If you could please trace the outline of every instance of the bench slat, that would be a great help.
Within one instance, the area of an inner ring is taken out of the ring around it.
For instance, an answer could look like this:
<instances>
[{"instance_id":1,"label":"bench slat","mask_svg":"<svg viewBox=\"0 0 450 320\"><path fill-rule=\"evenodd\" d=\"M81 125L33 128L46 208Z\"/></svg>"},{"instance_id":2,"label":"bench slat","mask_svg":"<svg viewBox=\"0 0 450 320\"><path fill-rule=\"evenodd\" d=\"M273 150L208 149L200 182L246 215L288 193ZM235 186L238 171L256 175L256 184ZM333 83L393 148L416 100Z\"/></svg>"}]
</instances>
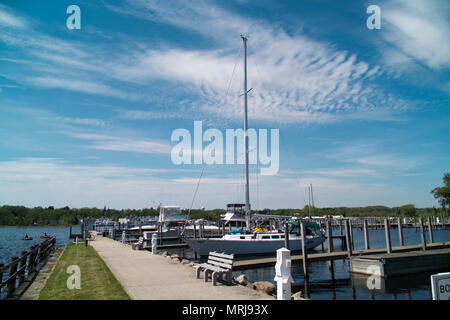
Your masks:
<instances>
[{"instance_id":1,"label":"bench slat","mask_svg":"<svg viewBox=\"0 0 450 320\"><path fill-rule=\"evenodd\" d=\"M206 269L219 272L228 272L229 270L222 268L218 266L207 265L209 266L207 267L206 268Z\"/></svg>"},{"instance_id":2,"label":"bench slat","mask_svg":"<svg viewBox=\"0 0 450 320\"><path fill-rule=\"evenodd\" d=\"M218 266L228 269L232 269L232 265L219 262L210 260L208 260L208 264L210 264L214 266Z\"/></svg>"},{"instance_id":3,"label":"bench slat","mask_svg":"<svg viewBox=\"0 0 450 320\"><path fill-rule=\"evenodd\" d=\"M215 261L223 263L232 265L233 264L233 260L221 258L216 257L212 256L209 256L208 259L209 260Z\"/></svg>"},{"instance_id":4,"label":"bench slat","mask_svg":"<svg viewBox=\"0 0 450 320\"><path fill-rule=\"evenodd\" d=\"M209 252L210 257L211 256L214 256L222 258L230 259L234 259L234 254L229 254L214 252Z\"/></svg>"}]
</instances>

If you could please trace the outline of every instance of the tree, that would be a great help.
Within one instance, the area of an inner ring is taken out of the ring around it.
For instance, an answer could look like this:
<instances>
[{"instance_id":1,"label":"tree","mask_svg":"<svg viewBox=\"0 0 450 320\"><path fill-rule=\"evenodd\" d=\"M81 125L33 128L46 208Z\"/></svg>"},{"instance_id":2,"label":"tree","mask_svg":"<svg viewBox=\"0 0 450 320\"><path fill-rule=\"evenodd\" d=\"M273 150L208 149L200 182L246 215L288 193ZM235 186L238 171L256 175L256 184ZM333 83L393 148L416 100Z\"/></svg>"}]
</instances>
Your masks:
<instances>
[{"instance_id":1,"label":"tree","mask_svg":"<svg viewBox=\"0 0 450 320\"><path fill-rule=\"evenodd\" d=\"M443 177L443 181L444 185L443 187L438 187L434 188L431 192L434 196L439 201L445 212L446 206L446 205L450 206L450 173L445 173Z\"/></svg>"},{"instance_id":2,"label":"tree","mask_svg":"<svg viewBox=\"0 0 450 320\"><path fill-rule=\"evenodd\" d=\"M400 207L400 214L405 217L412 217L416 216L416 209L414 205L412 204L408 204Z\"/></svg>"}]
</instances>

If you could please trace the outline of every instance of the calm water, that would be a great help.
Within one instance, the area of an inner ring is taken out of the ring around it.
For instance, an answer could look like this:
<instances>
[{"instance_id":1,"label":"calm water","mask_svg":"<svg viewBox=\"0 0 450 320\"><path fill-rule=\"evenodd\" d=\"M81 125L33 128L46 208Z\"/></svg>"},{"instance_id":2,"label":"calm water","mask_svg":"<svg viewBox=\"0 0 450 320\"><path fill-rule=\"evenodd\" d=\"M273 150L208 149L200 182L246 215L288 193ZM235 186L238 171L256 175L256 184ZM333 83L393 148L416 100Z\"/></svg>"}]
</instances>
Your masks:
<instances>
[{"instance_id":1,"label":"calm water","mask_svg":"<svg viewBox=\"0 0 450 320\"><path fill-rule=\"evenodd\" d=\"M309 280L305 289L305 282L303 272L303 267L299 261L292 264L292 274L294 281L292 285L292 292L302 291L303 297L306 291L312 300L367 300L371 299L380 300L427 300L431 299L430 275L438 272L410 275L387 280L381 279L381 290L369 290L366 285L368 276L349 274L349 260L334 260L334 281L330 280L330 273L327 261L313 262L309 264ZM270 281L274 283L275 267L265 267L246 270L241 270L233 272L234 277L244 273L252 282L259 281ZM384 229L369 229L369 240L371 248L386 248ZM413 228L403 228L404 243L407 245L420 243L420 233ZM355 250L364 249L364 234L362 230L354 228L353 233ZM444 230L433 230L435 242L450 241L450 229ZM398 229L391 229L391 240L392 246L399 246ZM178 249L171 251L192 259L194 253L190 250L183 250ZM334 239L334 247L336 251L342 250L340 240ZM340 229L335 227L332 234L338 234ZM450 268L442 270L450 273ZM321 252L321 246L315 252ZM428 243L428 232L426 233ZM325 252L327 247L325 242Z\"/></svg>"},{"instance_id":2,"label":"calm water","mask_svg":"<svg viewBox=\"0 0 450 320\"><path fill-rule=\"evenodd\" d=\"M31 227L0 227L0 262L4 264L8 263L11 257L16 256L20 256L21 251L28 251L30 247L43 241L40 237L45 231L48 235L56 237L56 247L64 246L70 241L69 236L69 227L52 226L36 227L29 226ZM27 241L21 239L26 234L34 239ZM80 227L74 226L72 229L74 233L76 232L80 232Z\"/></svg>"}]
</instances>

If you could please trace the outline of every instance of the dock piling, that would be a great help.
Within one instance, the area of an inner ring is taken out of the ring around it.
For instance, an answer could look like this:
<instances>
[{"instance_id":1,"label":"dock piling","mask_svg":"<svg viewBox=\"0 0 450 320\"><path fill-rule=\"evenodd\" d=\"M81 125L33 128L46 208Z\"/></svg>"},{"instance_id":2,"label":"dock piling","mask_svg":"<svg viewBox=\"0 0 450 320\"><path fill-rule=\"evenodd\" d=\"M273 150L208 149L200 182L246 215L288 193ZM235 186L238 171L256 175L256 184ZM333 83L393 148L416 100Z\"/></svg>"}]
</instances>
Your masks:
<instances>
[{"instance_id":1,"label":"dock piling","mask_svg":"<svg viewBox=\"0 0 450 320\"><path fill-rule=\"evenodd\" d=\"M364 231L365 247L366 250L370 249L369 237L368 230L368 221L365 219L364 218L363 225Z\"/></svg>"},{"instance_id":2,"label":"dock piling","mask_svg":"<svg viewBox=\"0 0 450 320\"><path fill-rule=\"evenodd\" d=\"M349 223L350 237L350 245L352 250L354 250L354 246L353 233L353 225L352 220L349 220L348 223Z\"/></svg>"},{"instance_id":3,"label":"dock piling","mask_svg":"<svg viewBox=\"0 0 450 320\"><path fill-rule=\"evenodd\" d=\"M403 231L402 222L401 218L398 218L398 224L399 238L400 246L404 246Z\"/></svg>"},{"instance_id":4,"label":"dock piling","mask_svg":"<svg viewBox=\"0 0 450 320\"><path fill-rule=\"evenodd\" d=\"M345 223L345 236L347 247L347 251L349 259L350 258L352 254L352 249L350 237L349 222L346 218Z\"/></svg>"},{"instance_id":5,"label":"dock piling","mask_svg":"<svg viewBox=\"0 0 450 320\"><path fill-rule=\"evenodd\" d=\"M432 221L431 217L428 217L428 228L430 243L433 243L434 242L433 229Z\"/></svg>"},{"instance_id":6,"label":"dock piling","mask_svg":"<svg viewBox=\"0 0 450 320\"><path fill-rule=\"evenodd\" d=\"M386 239L386 243L387 253L390 254L392 253L392 249L390 233L390 226L389 219L384 219L385 235Z\"/></svg>"},{"instance_id":7,"label":"dock piling","mask_svg":"<svg viewBox=\"0 0 450 320\"><path fill-rule=\"evenodd\" d=\"M288 223L285 223L284 235L285 239L285 248L289 250L290 249L289 246L289 236Z\"/></svg>"},{"instance_id":8,"label":"dock piling","mask_svg":"<svg viewBox=\"0 0 450 320\"><path fill-rule=\"evenodd\" d=\"M327 241L328 253L332 253L334 250L333 240L332 233L331 222L328 218L326 221L326 223ZM334 264L333 260L329 260L329 265L330 277L333 281L334 279Z\"/></svg>"},{"instance_id":9,"label":"dock piling","mask_svg":"<svg viewBox=\"0 0 450 320\"><path fill-rule=\"evenodd\" d=\"M329 220L327 220L326 223L327 240L328 252L330 253L334 251L333 239L332 234L331 221Z\"/></svg>"},{"instance_id":10,"label":"dock piling","mask_svg":"<svg viewBox=\"0 0 450 320\"><path fill-rule=\"evenodd\" d=\"M306 280L308 277L308 271L307 262L308 264L307 257L306 236L306 229L304 221L302 221L301 224L301 228L302 246L302 256L303 266L304 276Z\"/></svg>"},{"instance_id":11,"label":"dock piling","mask_svg":"<svg viewBox=\"0 0 450 320\"><path fill-rule=\"evenodd\" d=\"M420 230L420 234L421 238L422 248L425 252L426 249L426 241L424 229L423 218L421 217L419 218Z\"/></svg>"}]
</instances>

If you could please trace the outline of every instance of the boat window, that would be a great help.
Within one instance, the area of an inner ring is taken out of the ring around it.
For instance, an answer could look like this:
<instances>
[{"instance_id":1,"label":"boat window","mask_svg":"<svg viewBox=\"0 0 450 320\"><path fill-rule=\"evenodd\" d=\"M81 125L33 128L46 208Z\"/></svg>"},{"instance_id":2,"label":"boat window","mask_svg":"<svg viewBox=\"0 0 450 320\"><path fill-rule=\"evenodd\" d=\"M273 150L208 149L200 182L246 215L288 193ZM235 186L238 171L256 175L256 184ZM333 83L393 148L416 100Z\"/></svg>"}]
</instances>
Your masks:
<instances>
[{"instance_id":1,"label":"boat window","mask_svg":"<svg viewBox=\"0 0 450 320\"><path fill-rule=\"evenodd\" d=\"M262 239L270 239L270 236L262 236Z\"/></svg>"},{"instance_id":2,"label":"boat window","mask_svg":"<svg viewBox=\"0 0 450 320\"><path fill-rule=\"evenodd\" d=\"M284 239L286 237L283 235L281 235L281 239Z\"/></svg>"},{"instance_id":3,"label":"boat window","mask_svg":"<svg viewBox=\"0 0 450 320\"><path fill-rule=\"evenodd\" d=\"M244 236L240 236L240 239L246 239L246 237Z\"/></svg>"},{"instance_id":4,"label":"boat window","mask_svg":"<svg viewBox=\"0 0 450 320\"><path fill-rule=\"evenodd\" d=\"M279 235L276 235L272 236L272 239L278 239L281 237Z\"/></svg>"}]
</instances>

